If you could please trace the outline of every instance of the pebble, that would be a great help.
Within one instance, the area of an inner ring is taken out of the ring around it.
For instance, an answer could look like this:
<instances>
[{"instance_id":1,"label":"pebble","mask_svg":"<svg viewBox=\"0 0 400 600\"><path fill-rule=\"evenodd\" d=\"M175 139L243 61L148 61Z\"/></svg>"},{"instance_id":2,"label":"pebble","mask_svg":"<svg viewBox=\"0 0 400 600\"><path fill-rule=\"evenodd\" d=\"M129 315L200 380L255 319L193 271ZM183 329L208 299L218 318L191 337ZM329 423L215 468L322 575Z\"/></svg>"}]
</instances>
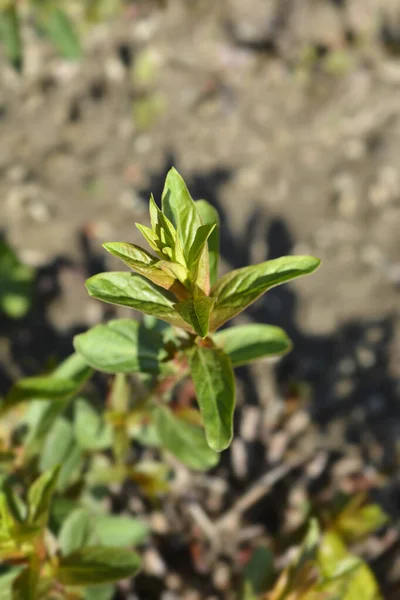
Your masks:
<instances>
[{"instance_id":1,"label":"pebble","mask_svg":"<svg viewBox=\"0 0 400 600\"><path fill-rule=\"evenodd\" d=\"M319 452L313 460L304 467L308 476L312 478L318 478L327 466L328 457L326 452Z\"/></svg>"},{"instance_id":2,"label":"pebble","mask_svg":"<svg viewBox=\"0 0 400 600\"><path fill-rule=\"evenodd\" d=\"M150 522L151 530L155 533L159 535L166 535L169 530L169 525L165 515L160 512L153 512L150 518Z\"/></svg>"},{"instance_id":3,"label":"pebble","mask_svg":"<svg viewBox=\"0 0 400 600\"><path fill-rule=\"evenodd\" d=\"M359 472L362 472L363 468L363 462L360 456L355 457L346 457L337 462L333 467L333 475L335 478L340 479Z\"/></svg>"},{"instance_id":4,"label":"pebble","mask_svg":"<svg viewBox=\"0 0 400 600\"><path fill-rule=\"evenodd\" d=\"M305 431L310 423L310 415L305 411L299 410L288 419L286 426L287 432L292 436L296 436Z\"/></svg>"},{"instance_id":5,"label":"pebble","mask_svg":"<svg viewBox=\"0 0 400 600\"><path fill-rule=\"evenodd\" d=\"M260 409L255 406L244 406L242 412L242 417L240 425L240 436L243 440L247 442L251 442L255 440L257 436L257 432L260 422Z\"/></svg>"},{"instance_id":6,"label":"pebble","mask_svg":"<svg viewBox=\"0 0 400 600\"><path fill-rule=\"evenodd\" d=\"M178 591L182 589L183 585L183 581L181 577L175 573L170 573L166 576L165 583L167 588L172 591Z\"/></svg>"},{"instance_id":7,"label":"pebble","mask_svg":"<svg viewBox=\"0 0 400 600\"><path fill-rule=\"evenodd\" d=\"M270 437L270 442L268 446L267 452L267 456L268 462L273 463L280 461L287 447L288 443L288 437L287 432L281 431L274 434Z\"/></svg>"},{"instance_id":8,"label":"pebble","mask_svg":"<svg viewBox=\"0 0 400 600\"><path fill-rule=\"evenodd\" d=\"M165 576L167 569L164 561L161 556L154 548L150 548L144 552L143 557L143 570L147 573L153 576L161 578Z\"/></svg>"},{"instance_id":9,"label":"pebble","mask_svg":"<svg viewBox=\"0 0 400 600\"><path fill-rule=\"evenodd\" d=\"M228 564L220 561L216 565L213 570L212 577L213 583L216 589L220 591L224 591L227 590L230 584L231 574L231 570Z\"/></svg>"},{"instance_id":10,"label":"pebble","mask_svg":"<svg viewBox=\"0 0 400 600\"><path fill-rule=\"evenodd\" d=\"M357 358L360 365L363 369L368 369L374 366L376 359L374 352L368 348L361 346L359 346L356 351Z\"/></svg>"},{"instance_id":11,"label":"pebble","mask_svg":"<svg viewBox=\"0 0 400 600\"><path fill-rule=\"evenodd\" d=\"M108 58L105 63L105 73L107 78L112 82L120 82L124 80L125 74L125 70L123 65L119 59L114 57L112 58Z\"/></svg>"},{"instance_id":12,"label":"pebble","mask_svg":"<svg viewBox=\"0 0 400 600\"><path fill-rule=\"evenodd\" d=\"M232 468L235 475L238 479L244 479L247 474L247 453L245 443L241 438L237 437L232 443L231 448L231 452Z\"/></svg>"}]
</instances>

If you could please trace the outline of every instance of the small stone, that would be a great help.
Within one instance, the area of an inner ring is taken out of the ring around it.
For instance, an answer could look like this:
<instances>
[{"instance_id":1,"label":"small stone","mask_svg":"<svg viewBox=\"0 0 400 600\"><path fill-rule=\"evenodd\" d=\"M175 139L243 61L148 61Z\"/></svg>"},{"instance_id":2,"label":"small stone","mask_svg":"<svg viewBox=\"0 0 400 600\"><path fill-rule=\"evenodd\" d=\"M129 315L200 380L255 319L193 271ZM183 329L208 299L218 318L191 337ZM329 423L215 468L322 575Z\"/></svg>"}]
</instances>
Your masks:
<instances>
[{"instance_id":1,"label":"small stone","mask_svg":"<svg viewBox=\"0 0 400 600\"><path fill-rule=\"evenodd\" d=\"M306 472L309 477L314 478L319 477L326 467L328 458L326 452L319 452L315 458L307 465L305 467Z\"/></svg>"},{"instance_id":2,"label":"small stone","mask_svg":"<svg viewBox=\"0 0 400 600\"><path fill-rule=\"evenodd\" d=\"M51 214L49 209L47 205L42 202L38 200L32 200L27 203L26 212L30 217L33 221L39 224L42 224L46 222L51 218Z\"/></svg>"},{"instance_id":3,"label":"small stone","mask_svg":"<svg viewBox=\"0 0 400 600\"><path fill-rule=\"evenodd\" d=\"M260 409L255 406L243 406L242 417L240 427L240 436L243 440L247 442L251 442L255 440L257 436L257 432L260 422Z\"/></svg>"},{"instance_id":4,"label":"small stone","mask_svg":"<svg viewBox=\"0 0 400 600\"><path fill-rule=\"evenodd\" d=\"M281 460L286 449L288 444L288 437L287 432L282 431L274 434L270 437L270 441L268 449L268 462L275 463Z\"/></svg>"},{"instance_id":5,"label":"small stone","mask_svg":"<svg viewBox=\"0 0 400 600\"><path fill-rule=\"evenodd\" d=\"M288 419L286 427L288 432L291 436L296 436L305 431L310 423L310 416L307 412L303 411L298 411Z\"/></svg>"},{"instance_id":6,"label":"small stone","mask_svg":"<svg viewBox=\"0 0 400 600\"><path fill-rule=\"evenodd\" d=\"M367 369L373 367L376 361L375 355L373 351L363 346L359 346L356 351L357 358L359 363L362 368Z\"/></svg>"},{"instance_id":7,"label":"small stone","mask_svg":"<svg viewBox=\"0 0 400 600\"><path fill-rule=\"evenodd\" d=\"M244 479L247 474L247 453L245 443L241 438L237 437L233 442L231 446L231 454L232 466L235 476L239 479Z\"/></svg>"},{"instance_id":8,"label":"small stone","mask_svg":"<svg viewBox=\"0 0 400 600\"><path fill-rule=\"evenodd\" d=\"M165 535L169 532L169 527L168 522L164 514L160 512L153 512L151 516L150 521L151 530L155 533L159 535Z\"/></svg>"},{"instance_id":9,"label":"small stone","mask_svg":"<svg viewBox=\"0 0 400 600\"><path fill-rule=\"evenodd\" d=\"M115 58L109 58L105 64L105 73L108 79L113 82L120 82L124 80L125 74L125 70L123 65L119 59Z\"/></svg>"},{"instance_id":10,"label":"small stone","mask_svg":"<svg viewBox=\"0 0 400 600\"><path fill-rule=\"evenodd\" d=\"M161 578L165 576L167 569L164 561L159 553L155 549L151 548L144 552L143 557L143 570L147 573L153 576Z\"/></svg>"},{"instance_id":11,"label":"small stone","mask_svg":"<svg viewBox=\"0 0 400 600\"><path fill-rule=\"evenodd\" d=\"M175 573L170 573L166 576L165 583L168 589L175 592L180 590L183 586L183 581L181 577Z\"/></svg>"},{"instance_id":12,"label":"small stone","mask_svg":"<svg viewBox=\"0 0 400 600\"><path fill-rule=\"evenodd\" d=\"M230 584L231 574L231 570L228 564L224 562L218 562L213 571L212 577L213 583L216 589L220 591L224 591L227 590Z\"/></svg>"},{"instance_id":13,"label":"small stone","mask_svg":"<svg viewBox=\"0 0 400 600\"><path fill-rule=\"evenodd\" d=\"M361 472L363 468L363 463L359 455L352 457L346 457L342 459L335 464L333 468L333 476L338 479L340 479L348 476L354 474Z\"/></svg>"}]
</instances>

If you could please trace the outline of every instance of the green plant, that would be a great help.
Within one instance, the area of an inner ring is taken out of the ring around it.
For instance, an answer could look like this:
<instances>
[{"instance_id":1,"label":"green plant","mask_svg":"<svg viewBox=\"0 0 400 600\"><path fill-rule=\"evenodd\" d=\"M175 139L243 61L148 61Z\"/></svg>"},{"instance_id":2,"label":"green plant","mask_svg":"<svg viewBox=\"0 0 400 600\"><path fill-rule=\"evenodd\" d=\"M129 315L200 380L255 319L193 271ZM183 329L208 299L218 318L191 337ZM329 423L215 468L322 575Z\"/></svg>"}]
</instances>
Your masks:
<instances>
[{"instance_id":1,"label":"green plant","mask_svg":"<svg viewBox=\"0 0 400 600\"><path fill-rule=\"evenodd\" d=\"M332 528L322 533L316 519L312 519L306 536L294 559L276 578L272 553L265 547L260 547L255 550L244 572L244 582L241 600L358 600L362 598L368 600L382 600L377 583L372 572L366 563L349 551L339 534ZM372 510L379 509L373 505L369 505Z\"/></svg>"},{"instance_id":2,"label":"green plant","mask_svg":"<svg viewBox=\"0 0 400 600\"><path fill-rule=\"evenodd\" d=\"M24 316L30 308L32 296L34 273L33 269L21 263L12 249L4 240L0 239L0 311L12 318L20 318Z\"/></svg>"},{"instance_id":3,"label":"green plant","mask_svg":"<svg viewBox=\"0 0 400 600\"><path fill-rule=\"evenodd\" d=\"M86 284L90 295L106 302L129 307L169 323L170 327L149 328L134 321L118 320L98 326L75 338L75 349L92 367L110 373L140 372L149 374L158 387L160 376L174 375L178 380L190 374L193 379L208 446L217 453L224 450L232 441L235 392L233 368L266 356L284 353L290 349L290 341L281 329L266 325L239 326L218 332L222 325L236 316L271 288L300 276L311 273L319 266L320 260L309 256L289 256L232 271L218 279L218 214L205 200L194 202L179 172L172 168L166 179L160 211L152 196L150 200L151 227L136 224L154 254L128 242L112 242L104 244L106 250L121 260L135 272L102 273L90 278ZM149 413L156 417L164 442L174 437L169 431L174 419L165 404L151 390L146 401ZM165 423L170 423L168 431L164 431Z\"/></svg>"},{"instance_id":4,"label":"green plant","mask_svg":"<svg viewBox=\"0 0 400 600\"><path fill-rule=\"evenodd\" d=\"M108 517L112 522L91 515L83 509L72 512L65 521L59 533L58 539L49 538L47 526L50 509L51 498L55 490L60 467L55 467L45 473L29 487L25 501L18 496L10 485L4 483L0 497L0 557L9 567L0 577L1 593L8 593L4 586L9 587L11 600L30 600L54 598L88 598L84 590L97 585L96 594L102 594L102 598L111 597L114 589L108 585L123 578L135 575L139 568L140 563L139 558L135 553L125 549L101 544L118 524L118 517ZM130 528L123 522L121 526Z\"/></svg>"},{"instance_id":5,"label":"green plant","mask_svg":"<svg viewBox=\"0 0 400 600\"><path fill-rule=\"evenodd\" d=\"M154 499L168 490L171 470L168 454L173 456L191 469L206 470L218 464L219 453L229 446L232 439L235 402L234 368L268 356L282 354L290 350L291 343L284 331L274 326L258 324L242 325L218 330L272 287L314 271L321 261L312 257L290 256L231 271L218 279L219 237L218 213L205 201L192 199L181 176L173 168L167 176L160 210L152 197L150 201L151 228L137 224L153 253L127 242L104 243L106 250L126 263L133 271L103 273L90 278L86 283L90 295L101 300L141 311L146 315L141 322L125 318L98 325L75 337L75 352L50 373L21 379L14 384L0 405L5 427L0 427L0 478L3 484L5 563L13 564L13 554L7 554L8 544L20 557L25 568L12 584L15 598L20 586L32 586L31 598L41 598L42 590L54 589L55 598L72 598L69 587L104 583L101 573L111 581L134 573L138 565L136 555L120 549L116 554L98 547L131 546L143 541L148 529L143 523L129 517L122 521L106 514L98 497L108 497L108 485L133 481L145 496ZM46 482L46 509L39 528L30 516L31 490L27 494L27 510L16 511L21 504L12 487L32 490ZM92 382L93 368L112 376L105 404ZM192 379L199 407L180 402L180 391ZM81 561L87 560L90 572L79 578L68 561L71 554ZM151 450L150 458L143 459L132 449L132 441ZM127 572L118 572L113 556L117 556ZM68 576L57 570L67 564L71 567ZM112 596L112 587L103 592ZM35 531L26 530L33 522ZM55 493L50 505L50 492Z\"/></svg>"}]
</instances>

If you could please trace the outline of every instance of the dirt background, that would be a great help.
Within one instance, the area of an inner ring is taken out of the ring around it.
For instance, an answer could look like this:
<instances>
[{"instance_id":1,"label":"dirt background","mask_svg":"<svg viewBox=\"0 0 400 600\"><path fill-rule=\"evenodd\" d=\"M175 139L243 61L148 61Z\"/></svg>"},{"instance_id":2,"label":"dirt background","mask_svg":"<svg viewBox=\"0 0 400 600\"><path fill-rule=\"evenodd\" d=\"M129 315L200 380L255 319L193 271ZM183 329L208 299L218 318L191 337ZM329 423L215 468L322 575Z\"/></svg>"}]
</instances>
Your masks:
<instances>
[{"instance_id":1,"label":"dirt background","mask_svg":"<svg viewBox=\"0 0 400 600\"><path fill-rule=\"evenodd\" d=\"M140 242L134 221L147 222L147 203L150 191L159 199L166 170L173 164L182 172L194 197L208 199L221 211L223 268L236 267L293 252L316 254L324 264L314 276L270 292L247 313L247 318L282 325L294 339L295 350L276 366L263 365L239 372L242 404L237 424L239 442L228 455L232 489L239 494L271 464L271 458L257 465L259 446L243 440L241 424L249 406L261 412L267 433L277 426L276 408L295 395L304 415L320 425L309 443L337 449L348 446L372 468L388 475L380 494L387 510L398 519L399 504L398 469L400 421L399 388L400 362L400 167L400 5L391 0L257 0L173 1L162 12L147 2L135 3L122 18L95 28L85 39L85 58L78 64L65 63L27 26L24 34L28 50L22 76L0 59L0 226L23 260L39 269L35 307L22 323L1 322L1 391L20 373L34 373L71 351L72 334L106 317L105 308L88 298L83 284L86 276L115 265L101 250L101 241L121 240Z\"/></svg>"}]
</instances>

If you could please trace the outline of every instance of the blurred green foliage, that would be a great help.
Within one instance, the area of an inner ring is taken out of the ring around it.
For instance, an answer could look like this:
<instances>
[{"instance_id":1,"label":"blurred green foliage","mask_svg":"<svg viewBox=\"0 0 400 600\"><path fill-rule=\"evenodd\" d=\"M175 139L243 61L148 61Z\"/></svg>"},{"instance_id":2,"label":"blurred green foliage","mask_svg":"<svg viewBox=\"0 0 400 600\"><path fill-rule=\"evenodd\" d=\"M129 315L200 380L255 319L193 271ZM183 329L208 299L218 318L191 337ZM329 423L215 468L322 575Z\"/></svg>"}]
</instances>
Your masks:
<instances>
[{"instance_id":1,"label":"blurred green foliage","mask_svg":"<svg viewBox=\"0 0 400 600\"><path fill-rule=\"evenodd\" d=\"M30 308L32 300L33 284L35 274L33 269L21 263L13 250L4 240L0 239L0 311L12 318L20 318L24 316Z\"/></svg>"}]
</instances>

